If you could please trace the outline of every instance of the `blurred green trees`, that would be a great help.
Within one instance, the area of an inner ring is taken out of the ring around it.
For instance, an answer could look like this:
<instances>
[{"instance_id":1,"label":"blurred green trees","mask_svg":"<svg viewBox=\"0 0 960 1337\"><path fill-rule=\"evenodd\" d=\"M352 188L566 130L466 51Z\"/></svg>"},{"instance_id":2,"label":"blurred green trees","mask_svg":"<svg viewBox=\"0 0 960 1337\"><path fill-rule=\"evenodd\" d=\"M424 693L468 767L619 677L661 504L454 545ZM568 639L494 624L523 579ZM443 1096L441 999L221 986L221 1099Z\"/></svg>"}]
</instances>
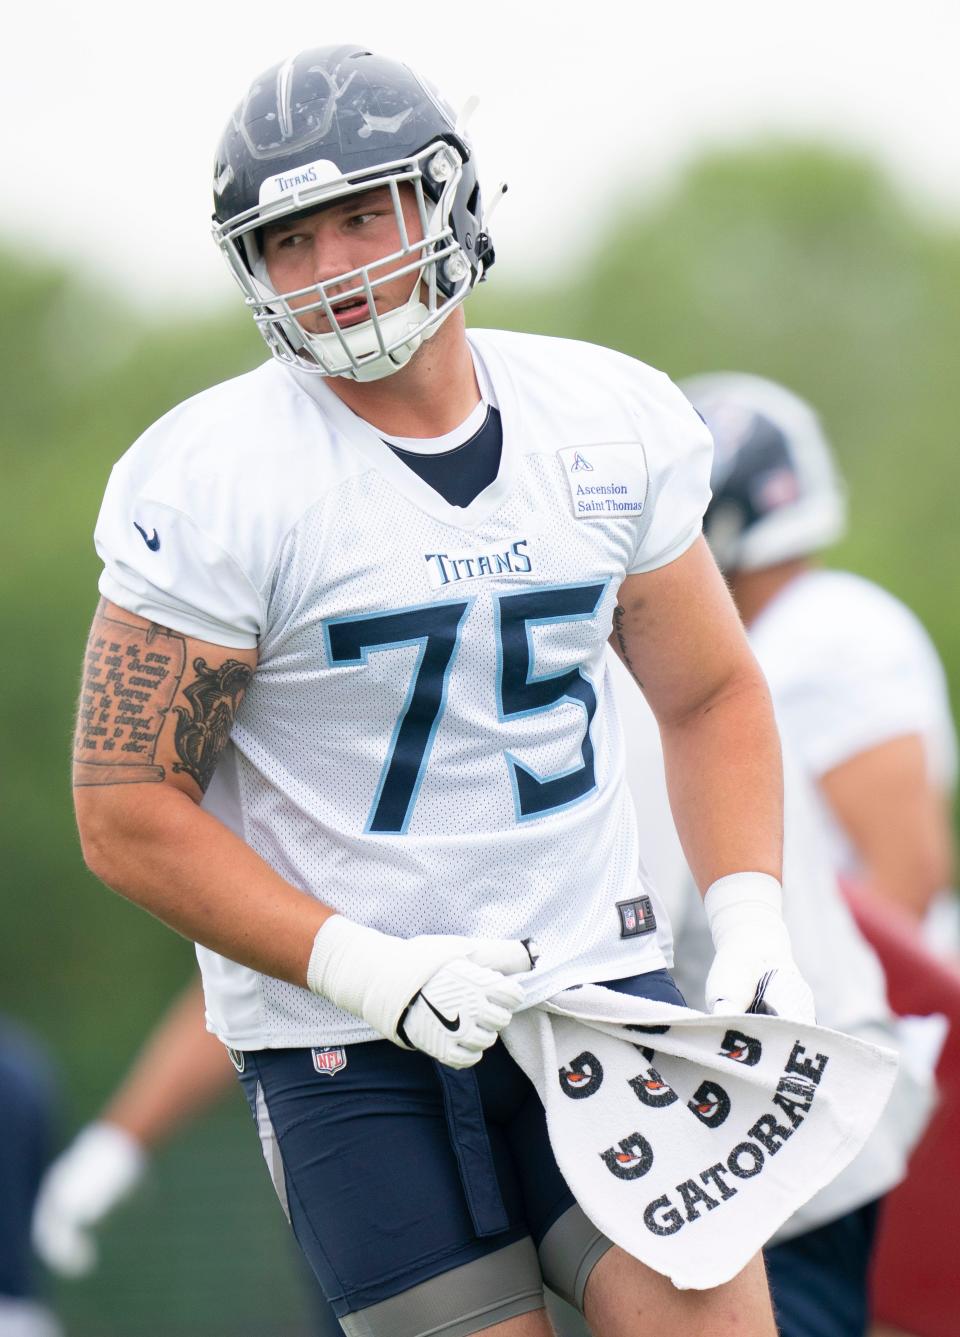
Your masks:
<instances>
[{"instance_id":1,"label":"blurred green trees","mask_svg":"<svg viewBox=\"0 0 960 1337\"><path fill-rule=\"evenodd\" d=\"M675 378L704 370L739 368L779 378L818 405L852 488L852 531L834 558L890 587L918 611L941 648L955 691L960 687L960 602L957 598L960 387L960 227L935 224L914 212L870 163L816 148L768 144L697 163L669 192L653 200L627 197L569 203L591 209L595 223L589 252L572 257L543 284L506 286L497 270L471 301L469 321L608 343L663 368ZM32 1024L48 1041L64 1070L68 1126L88 1117L190 966L189 946L98 886L81 865L70 808L68 761L73 705L83 641L96 598L98 567L90 536L110 465L149 423L181 399L262 360L264 347L237 303L221 317L152 324L124 309L121 300L55 265L0 250L0 446L6 501L0 569L6 647L3 698L2 825L6 892L0 946L0 1008ZM252 1135L238 1106L214 1140L200 1131L167 1154L165 1181L128 1210L129 1231L109 1234L103 1273L63 1296L74 1334L219 1332L211 1306L232 1334L282 1331L276 1286L254 1299L262 1273L248 1261L237 1275L222 1224L242 1196L263 1266L277 1267L283 1226L257 1161ZM198 1271L209 1281L204 1303L188 1299ZM215 1165L204 1152L213 1140L220 1149Z\"/></svg>"}]
</instances>

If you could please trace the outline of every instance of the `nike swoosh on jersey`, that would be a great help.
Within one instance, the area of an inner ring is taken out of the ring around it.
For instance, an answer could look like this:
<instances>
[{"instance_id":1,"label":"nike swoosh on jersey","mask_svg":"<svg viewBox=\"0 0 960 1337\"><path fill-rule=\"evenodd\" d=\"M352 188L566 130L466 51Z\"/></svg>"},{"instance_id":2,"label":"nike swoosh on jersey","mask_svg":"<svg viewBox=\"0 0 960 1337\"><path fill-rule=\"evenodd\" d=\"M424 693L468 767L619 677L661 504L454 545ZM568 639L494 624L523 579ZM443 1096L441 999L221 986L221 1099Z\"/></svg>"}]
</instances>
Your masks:
<instances>
[{"instance_id":1,"label":"nike swoosh on jersey","mask_svg":"<svg viewBox=\"0 0 960 1337\"><path fill-rule=\"evenodd\" d=\"M152 551L159 551L160 541L156 528L154 528L152 537L148 537L146 530L136 522L133 522L134 526L139 532L147 546Z\"/></svg>"},{"instance_id":2,"label":"nike swoosh on jersey","mask_svg":"<svg viewBox=\"0 0 960 1337\"><path fill-rule=\"evenodd\" d=\"M460 1028L460 1018L458 1014L452 1021L436 1008L425 995L421 992L419 996L433 1014L448 1031L455 1032Z\"/></svg>"}]
</instances>

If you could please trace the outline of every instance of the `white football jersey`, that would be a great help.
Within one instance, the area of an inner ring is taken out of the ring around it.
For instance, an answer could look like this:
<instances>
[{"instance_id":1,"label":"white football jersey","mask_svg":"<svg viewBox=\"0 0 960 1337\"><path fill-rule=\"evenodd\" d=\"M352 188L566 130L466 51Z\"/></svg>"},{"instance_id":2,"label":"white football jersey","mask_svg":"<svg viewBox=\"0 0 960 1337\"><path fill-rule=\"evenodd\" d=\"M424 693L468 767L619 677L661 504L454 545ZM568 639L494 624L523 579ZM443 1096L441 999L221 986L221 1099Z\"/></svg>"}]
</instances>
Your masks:
<instances>
[{"instance_id":1,"label":"white football jersey","mask_svg":"<svg viewBox=\"0 0 960 1337\"><path fill-rule=\"evenodd\" d=\"M908 733L923 737L931 782L947 794L956 783L957 745L943 668L927 633L915 615L893 595L860 576L839 571L811 570L796 577L764 608L749 629L750 640L770 684L781 729L800 765L813 781L859 753ZM840 871L855 876L860 870L856 854L825 800L816 791L823 824L829 835L834 861Z\"/></svg>"},{"instance_id":2,"label":"white football jersey","mask_svg":"<svg viewBox=\"0 0 960 1337\"><path fill-rule=\"evenodd\" d=\"M259 647L259 663L204 804L285 878L353 919L391 934L456 933L537 940L543 956L525 985L533 1002L573 983L620 977L662 966L653 893L638 874L638 850L616 713L608 704L605 648L619 586L626 575L674 561L697 538L709 493L711 437L668 378L631 359L595 346L523 335L473 331L469 341L503 420L500 475L468 507L453 507L402 463L370 426L350 412L324 383L271 363L180 405L145 433L113 470L97 528L102 594L122 607L176 630L227 647ZM327 1045L374 1038L366 1024L311 993L199 949L210 1027L237 1048Z\"/></svg>"}]
</instances>

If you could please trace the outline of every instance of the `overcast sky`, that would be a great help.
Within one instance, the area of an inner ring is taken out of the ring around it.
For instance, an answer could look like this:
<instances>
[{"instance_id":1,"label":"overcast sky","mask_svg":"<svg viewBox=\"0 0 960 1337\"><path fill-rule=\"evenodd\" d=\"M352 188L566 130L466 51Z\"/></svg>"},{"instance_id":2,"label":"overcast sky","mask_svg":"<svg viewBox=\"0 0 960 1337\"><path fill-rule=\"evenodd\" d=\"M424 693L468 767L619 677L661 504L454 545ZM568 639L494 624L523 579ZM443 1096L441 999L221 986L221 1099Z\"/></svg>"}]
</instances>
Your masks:
<instances>
[{"instance_id":1,"label":"overcast sky","mask_svg":"<svg viewBox=\"0 0 960 1337\"><path fill-rule=\"evenodd\" d=\"M211 3L205 0L166 0L153 6L115 0L25 0L5 18L0 210L0 233L90 266L148 303L228 300L234 289L208 235L213 147L232 108L255 75L285 55L311 45L352 40L407 61L439 84L456 107L474 93L481 101L471 127L486 188L505 178L511 188L494 221L499 265L503 277L574 261L579 243L616 201L621 177L655 187L706 146L784 132L867 149L888 165L920 205L960 217L960 4L955 0L726 0L595 0L591 3L490 0L402 6L394 0Z\"/></svg>"}]
</instances>

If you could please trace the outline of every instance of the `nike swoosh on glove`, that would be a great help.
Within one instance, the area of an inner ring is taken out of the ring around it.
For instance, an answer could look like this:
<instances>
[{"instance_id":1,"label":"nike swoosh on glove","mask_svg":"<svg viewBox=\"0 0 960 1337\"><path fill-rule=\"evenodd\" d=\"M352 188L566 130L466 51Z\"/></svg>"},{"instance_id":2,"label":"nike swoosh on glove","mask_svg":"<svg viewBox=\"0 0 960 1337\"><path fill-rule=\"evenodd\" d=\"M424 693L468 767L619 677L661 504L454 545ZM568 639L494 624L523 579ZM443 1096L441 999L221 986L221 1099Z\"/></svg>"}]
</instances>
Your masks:
<instances>
[{"instance_id":1,"label":"nike swoosh on glove","mask_svg":"<svg viewBox=\"0 0 960 1337\"><path fill-rule=\"evenodd\" d=\"M515 944L507 942L501 945L509 950L499 956L505 972L477 964L471 959L455 960L442 967L421 988L406 1011L398 1028L398 1037L412 1048L425 1052L448 1066L459 1069L473 1066L497 1039L525 998L522 988L505 973L507 969L515 972L522 959L514 953Z\"/></svg>"},{"instance_id":2,"label":"nike swoosh on glove","mask_svg":"<svg viewBox=\"0 0 960 1337\"><path fill-rule=\"evenodd\" d=\"M536 959L535 950L522 941L481 939L455 935L422 935L408 939L395 938L333 914L316 934L307 972L308 987L365 1020L377 1032L402 1047L419 1049L451 1067L470 1067L495 1040L523 1000L523 991L507 976L530 971Z\"/></svg>"},{"instance_id":3,"label":"nike swoosh on glove","mask_svg":"<svg viewBox=\"0 0 960 1337\"><path fill-rule=\"evenodd\" d=\"M767 1013L810 1024L816 1023L813 994L793 960L789 937L782 915L782 890L778 881L768 874L740 873L719 879L709 888L703 900L716 952L705 986L707 1009L714 1014Z\"/></svg>"}]
</instances>

